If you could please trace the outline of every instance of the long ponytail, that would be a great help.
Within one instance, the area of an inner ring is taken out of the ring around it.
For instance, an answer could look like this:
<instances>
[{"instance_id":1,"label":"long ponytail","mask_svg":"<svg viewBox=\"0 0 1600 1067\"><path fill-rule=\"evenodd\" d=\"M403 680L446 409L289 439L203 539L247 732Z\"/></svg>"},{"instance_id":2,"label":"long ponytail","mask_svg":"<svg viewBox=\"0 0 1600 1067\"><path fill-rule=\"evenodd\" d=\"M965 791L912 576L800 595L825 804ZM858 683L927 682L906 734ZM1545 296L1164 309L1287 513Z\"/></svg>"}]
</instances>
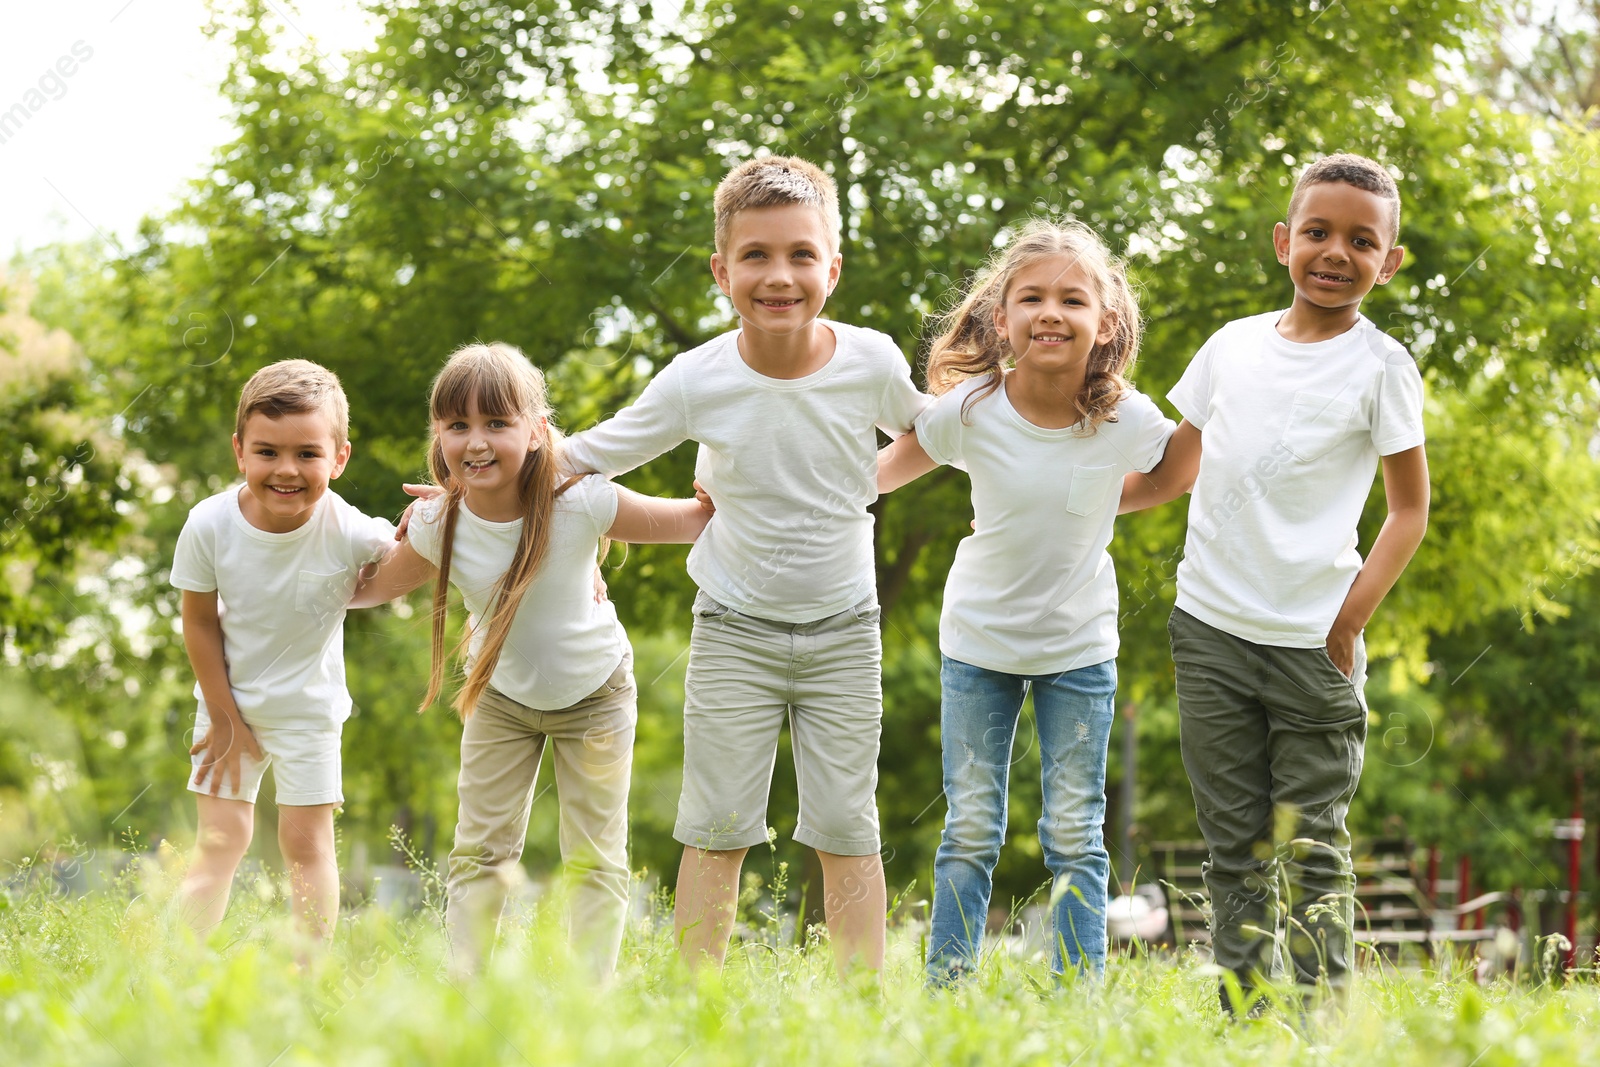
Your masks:
<instances>
[{"instance_id":1,"label":"long ponytail","mask_svg":"<svg viewBox=\"0 0 1600 1067\"><path fill-rule=\"evenodd\" d=\"M429 405L433 427L428 452L429 470L434 483L445 489L442 514L440 561L432 600L431 671L422 709L432 706L443 687L449 580L455 528L466 489L447 466L437 428L444 419L465 416L470 400L476 399L479 411L485 415L536 420L532 449L519 472L519 502L524 524L510 565L495 586L488 618L477 620L477 627L487 627L481 646L452 705L464 719L470 716L489 684L526 591L533 582L548 551L556 497L577 479L561 480L561 435L552 423L543 376L516 347L501 343L468 345L454 352L434 382Z\"/></svg>"}]
</instances>

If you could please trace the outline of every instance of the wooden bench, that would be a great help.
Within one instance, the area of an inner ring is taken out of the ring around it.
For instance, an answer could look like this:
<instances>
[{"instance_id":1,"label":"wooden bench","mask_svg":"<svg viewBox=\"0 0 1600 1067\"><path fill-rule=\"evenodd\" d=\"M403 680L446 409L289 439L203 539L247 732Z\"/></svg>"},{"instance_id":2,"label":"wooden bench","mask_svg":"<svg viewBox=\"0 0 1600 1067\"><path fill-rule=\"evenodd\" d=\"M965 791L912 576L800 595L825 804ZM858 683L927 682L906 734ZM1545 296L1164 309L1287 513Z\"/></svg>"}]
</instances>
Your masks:
<instances>
[{"instance_id":1,"label":"wooden bench","mask_svg":"<svg viewBox=\"0 0 1600 1067\"><path fill-rule=\"evenodd\" d=\"M1427 897L1417 879L1414 847L1403 837L1357 840L1351 856L1356 880L1355 937L1358 944L1393 958L1403 945L1416 945L1431 958L1441 945L1482 943L1494 940L1503 928L1517 929L1520 924L1517 901L1509 894L1494 892L1446 905ZM1154 877L1167 895L1170 924L1167 941L1175 946L1209 943L1209 902L1201 871L1209 852L1202 840L1153 842L1150 847ZM1503 922L1485 922L1496 907L1505 913ZM1453 888L1453 883L1443 883L1440 888Z\"/></svg>"},{"instance_id":2,"label":"wooden bench","mask_svg":"<svg viewBox=\"0 0 1600 1067\"><path fill-rule=\"evenodd\" d=\"M1390 837L1356 842L1352 850L1352 863L1356 879L1355 931L1357 940L1369 944L1401 944L1426 941L1425 935L1434 928L1434 906L1419 886L1413 860L1413 845L1403 838Z\"/></svg>"},{"instance_id":3,"label":"wooden bench","mask_svg":"<svg viewBox=\"0 0 1600 1067\"><path fill-rule=\"evenodd\" d=\"M1441 946L1478 944L1495 940L1503 930L1520 928L1520 908L1517 900L1509 893L1491 892L1446 904L1438 898L1458 890L1454 882L1440 882L1432 899L1422 890L1415 863L1416 848L1404 838L1375 839L1353 856L1357 879L1356 941L1375 953L1390 957L1397 956L1401 945L1416 945L1431 958Z\"/></svg>"},{"instance_id":4,"label":"wooden bench","mask_svg":"<svg viewBox=\"0 0 1600 1067\"><path fill-rule=\"evenodd\" d=\"M1203 840L1153 842L1150 847L1154 877L1166 894L1169 917L1168 943L1178 947L1191 943L1210 944L1209 902L1201 871L1210 851Z\"/></svg>"}]
</instances>

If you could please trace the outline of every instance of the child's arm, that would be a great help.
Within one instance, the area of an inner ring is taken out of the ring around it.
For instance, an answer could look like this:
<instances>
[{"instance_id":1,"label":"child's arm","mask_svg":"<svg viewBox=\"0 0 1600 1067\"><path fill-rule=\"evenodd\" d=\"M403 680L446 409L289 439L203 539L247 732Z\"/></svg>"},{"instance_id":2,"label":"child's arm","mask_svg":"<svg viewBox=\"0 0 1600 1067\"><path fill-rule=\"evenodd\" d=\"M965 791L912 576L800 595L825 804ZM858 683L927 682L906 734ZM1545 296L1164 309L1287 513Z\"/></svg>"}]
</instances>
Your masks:
<instances>
[{"instance_id":1,"label":"child's arm","mask_svg":"<svg viewBox=\"0 0 1600 1067\"><path fill-rule=\"evenodd\" d=\"M594 472L610 478L628 472L675 447L690 436L690 428L678 401L681 372L675 361L657 374L633 403L597 426L570 436L562 444L566 465L573 473Z\"/></svg>"},{"instance_id":2,"label":"child's arm","mask_svg":"<svg viewBox=\"0 0 1600 1067\"><path fill-rule=\"evenodd\" d=\"M1134 471L1125 475L1118 514L1142 510L1166 503L1190 491L1198 474L1201 452L1202 432L1185 418L1168 441L1162 458L1152 470L1146 473Z\"/></svg>"},{"instance_id":3,"label":"child's arm","mask_svg":"<svg viewBox=\"0 0 1600 1067\"><path fill-rule=\"evenodd\" d=\"M933 470L939 465L925 450L918 439L917 432L913 430L885 446L878 454L877 490L880 495L889 493Z\"/></svg>"},{"instance_id":4,"label":"child's arm","mask_svg":"<svg viewBox=\"0 0 1600 1067\"><path fill-rule=\"evenodd\" d=\"M419 587L436 574L436 567L417 552L408 541L402 541L390 547L381 561L363 567L356 591L348 607L355 608L373 607L404 595Z\"/></svg>"},{"instance_id":5,"label":"child's arm","mask_svg":"<svg viewBox=\"0 0 1600 1067\"><path fill-rule=\"evenodd\" d=\"M203 786L211 779L210 795L218 797L222 785L231 778L235 787L242 784L241 752L247 752L256 760L263 759L263 753L253 733L237 709L227 672L216 590L201 592L182 590L181 610L184 641L189 660L201 689L210 721L210 728L204 738L195 739L190 755L203 755L194 783Z\"/></svg>"},{"instance_id":6,"label":"child's arm","mask_svg":"<svg viewBox=\"0 0 1600 1067\"><path fill-rule=\"evenodd\" d=\"M613 539L634 544L655 543L693 543L704 529L711 516L696 498L672 499L645 496L617 485L617 513L606 535Z\"/></svg>"},{"instance_id":7,"label":"child's arm","mask_svg":"<svg viewBox=\"0 0 1600 1067\"><path fill-rule=\"evenodd\" d=\"M1336 618L1327 638L1327 652L1340 671L1349 676L1354 668L1354 642L1408 564L1427 531L1430 496L1430 485L1424 446L1419 446L1381 458L1388 515Z\"/></svg>"}]
</instances>

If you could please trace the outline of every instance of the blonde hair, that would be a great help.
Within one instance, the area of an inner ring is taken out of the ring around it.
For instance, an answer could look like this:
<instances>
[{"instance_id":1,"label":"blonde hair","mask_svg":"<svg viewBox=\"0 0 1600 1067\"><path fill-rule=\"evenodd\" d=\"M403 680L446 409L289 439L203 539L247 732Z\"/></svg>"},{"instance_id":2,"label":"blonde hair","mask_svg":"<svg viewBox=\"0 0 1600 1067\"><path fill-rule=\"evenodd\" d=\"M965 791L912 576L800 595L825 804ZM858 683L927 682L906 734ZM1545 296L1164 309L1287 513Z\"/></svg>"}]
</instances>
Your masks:
<instances>
[{"instance_id":1,"label":"blonde hair","mask_svg":"<svg viewBox=\"0 0 1600 1067\"><path fill-rule=\"evenodd\" d=\"M794 204L812 205L820 212L832 251L837 251L842 224L836 183L816 165L797 157L768 156L747 161L731 170L717 186L714 199L714 239L717 252L725 252L733 217L739 212L747 209Z\"/></svg>"},{"instance_id":2,"label":"blonde hair","mask_svg":"<svg viewBox=\"0 0 1600 1067\"><path fill-rule=\"evenodd\" d=\"M1018 271L1047 258L1065 256L1084 269L1095 288L1104 314L1114 315L1114 328L1110 339L1091 348L1085 381L1074 402L1086 433L1094 433L1102 422L1116 421L1116 406L1129 387L1123 375L1136 358L1141 336L1139 309L1123 265L1091 228L1075 220L1031 219L1012 242L992 255L955 307L935 321L936 336L925 369L930 391L939 396L969 378L986 376L990 378L963 403L962 416L965 420L972 405L996 391L1015 357L998 333L994 320Z\"/></svg>"},{"instance_id":3,"label":"blonde hair","mask_svg":"<svg viewBox=\"0 0 1600 1067\"><path fill-rule=\"evenodd\" d=\"M561 436L553 425L543 376L516 347L498 342L467 344L452 354L434 381L430 396L430 432L428 460L432 481L444 489L440 558L432 605L432 659L429 685L421 709L431 706L443 688L448 592L454 533L466 487L448 469L438 431L440 422L465 416L474 398L481 414L506 418L524 418L537 421L533 439L539 445L524 461L519 476L519 495L523 524L512 562L495 587L488 619L477 622L487 628L484 641L453 704L463 720L471 715L492 677L521 602L548 551L555 498L577 479L560 480Z\"/></svg>"},{"instance_id":4,"label":"blonde hair","mask_svg":"<svg viewBox=\"0 0 1600 1067\"><path fill-rule=\"evenodd\" d=\"M275 420L289 414L326 413L336 448L341 448L348 442L348 402L337 375L321 366L303 359L291 359L272 363L253 374L242 389L237 409L235 433L243 442L246 422L252 414L264 414Z\"/></svg>"}]
</instances>

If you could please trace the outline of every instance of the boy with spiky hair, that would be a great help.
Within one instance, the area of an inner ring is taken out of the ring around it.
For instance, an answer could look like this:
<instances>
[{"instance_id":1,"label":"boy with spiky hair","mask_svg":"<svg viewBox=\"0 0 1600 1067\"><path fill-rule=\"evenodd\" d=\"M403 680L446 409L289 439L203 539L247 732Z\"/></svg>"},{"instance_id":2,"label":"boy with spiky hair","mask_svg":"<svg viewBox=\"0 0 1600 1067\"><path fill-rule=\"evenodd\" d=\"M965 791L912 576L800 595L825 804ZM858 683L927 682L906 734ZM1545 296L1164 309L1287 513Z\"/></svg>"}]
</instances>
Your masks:
<instances>
[{"instance_id":1,"label":"boy with spiky hair","mask_svg":"<svg viewBox=\"0 0 1600 1067\"><path fill-rule=\"evenodd\" d=\"M255 802L266 768L274 768L281 852L291 877L292 912L302 932L319 939L331 935L339 906L333 812L342 801L340 733L353 705L345 681L341 627L362 567L383 557L395 530L386 520L367 517L328 489L349 460L348 403L336 375L315 363L296 359L274 363L254 373L241 392L232 444L242 481L194 506L178 538L170 580L182 593L182 634L196 679L197 711L189 789L198 796L196 852L180 888L179 910L196 931L207 932L223 920L234 874L252 839Z\"/></svg>"},{"instance_id":2,"label":"boy with spiky hair","mask_svg":"<svg viewBox=\"0 0 1600 1067\"><path fill-rule=\"evenodd\" d=\"M1160 465L1148 475L1128 475L1122 510L1138 510L1194 489L1171 626L1183 756L1210 856L1203 873L1211 898L1214 958L1247 990L1283 964L1273 953L1280 863L1291 887L1287 947L1294 978L1303 987L1345 988L1353 957L1354 883L1345 818L1359 780L1367 726L1363 628L1405 568L1426 531L1429 498L1421 375L1405 349L1359 313L1362 299L1400 267L1398 188L1380 163L1345 153L1317 161L1302 173L1272 240L1296 293L1289 309L1229 322L1208 340L1168 396L1184 417ZM1365 561L1357 550L1356 529L1380 458L1389 513ZM1224 987L1224 1008L1238 1006Z\"/></svg>"},{"instance_id":3,"label":"boy with spiky hair","mask_svg":"<svg viewBox=\"0 0 1600 1067\"><path fill-rule=\"evenodd\" d=\"M675 837L686 846L678 878L675 923L681 951L691 966L707 956L719 964L727 950L745 852L768 839L766 808L780 728L788 717L800 796L795 840L816 849L824 872L826 911L841 974L853 960L880 970L884 943L885 892L875 796L882 712L881 653L869 504L876 498L877 429L903 435L927 401L912 383L906 358L886 335L818 317L841 274L840 215L835 184L819 167L798 158L764 157L736 166L716 189L713 276L740 316L739 328L679 356L655 376L635 403L602 425L569 438L566 452L574 469L620 475L690 438L700 443L696 476L718 509L689 555L688 571L700 587L694 608L684 715L685 767Z\"/></svg>"}]
</instances>

